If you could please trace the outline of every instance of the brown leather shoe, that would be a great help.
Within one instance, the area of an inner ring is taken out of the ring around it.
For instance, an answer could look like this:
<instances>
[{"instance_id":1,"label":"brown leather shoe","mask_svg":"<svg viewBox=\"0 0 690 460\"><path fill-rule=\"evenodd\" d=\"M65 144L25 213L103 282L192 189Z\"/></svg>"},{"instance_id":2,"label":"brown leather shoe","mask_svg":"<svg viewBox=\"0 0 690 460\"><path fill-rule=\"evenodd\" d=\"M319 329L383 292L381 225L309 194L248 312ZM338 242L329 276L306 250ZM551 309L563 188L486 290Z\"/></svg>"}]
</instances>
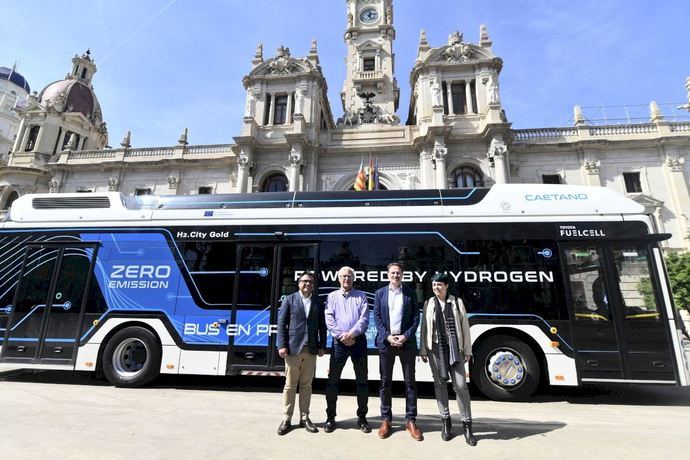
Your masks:
<instances>
[{"instance_id":1,"label":"brown leather shoe","mask_svg":"<svg viewBox=\"0 0 690 460\"><path fill-rule=\"evenodd\" d=\"M424 439L422 431L417 427L415 422L411 420L407 422L406 426L406 430L410 433L411 437L417 441L421 441Z\"/></svg>"},{"instance_id":2,"label":"brown leather shoe","mask_svg":"<svg viewBox=\"0 0 690 460\"><path fill-rule=\"evenodd\" d=\"M378 436L382 439L384 439L390 436L391 432L391 423L388 419L384 419L378 431Z\"/></svg>"}]
</instances>

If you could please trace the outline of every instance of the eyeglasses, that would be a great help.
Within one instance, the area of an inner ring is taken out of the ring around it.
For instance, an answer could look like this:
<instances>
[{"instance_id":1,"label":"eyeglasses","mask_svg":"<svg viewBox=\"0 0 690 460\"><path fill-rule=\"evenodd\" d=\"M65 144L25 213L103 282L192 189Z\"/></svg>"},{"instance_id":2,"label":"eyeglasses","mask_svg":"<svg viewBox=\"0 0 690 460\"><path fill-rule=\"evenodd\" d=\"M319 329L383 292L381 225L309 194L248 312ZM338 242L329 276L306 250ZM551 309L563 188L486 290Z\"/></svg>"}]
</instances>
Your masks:
<instances>
[{"instance_id":1,"label":"eyeglasses","mask_svg":"<svg viewBox=\"0 0 690 460\"><path fill-rule=\"evenodd\" d=\"M352 279L353 277L353 275L352 275L346 274L348 275L339 275L340 278L345 279Z\"/></svg>"},{"instance_id":2,"label":"eyeglasses","mask_svg":"<svg viewBox=\"0 0 690 460\"><path fill-rule=\"evenodd\" d=\"M312 284L315 282L311 280L299 280L300 283L307 284Z\"/></svg>"}]
</instances>

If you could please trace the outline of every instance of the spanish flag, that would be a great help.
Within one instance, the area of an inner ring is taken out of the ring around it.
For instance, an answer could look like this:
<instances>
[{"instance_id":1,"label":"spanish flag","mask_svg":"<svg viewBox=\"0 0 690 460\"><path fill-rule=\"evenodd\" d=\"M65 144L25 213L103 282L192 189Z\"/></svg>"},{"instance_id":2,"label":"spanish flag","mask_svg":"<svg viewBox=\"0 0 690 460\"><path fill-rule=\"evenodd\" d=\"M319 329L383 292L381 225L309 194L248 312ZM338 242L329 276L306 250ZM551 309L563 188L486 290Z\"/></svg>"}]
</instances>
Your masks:
<instances>
[{"instance_id":1,"label":"spanish flag","mask_svg":"<svg viewBox=\"0 0 690 460\"><path fill-rule=\"evenodd\" d=\"M355 191L361 191L366 189L366 178L364 169L363 164L363 158L362 158L359 170L355 180L354 187Z\"/></svg>"}]
</instances>

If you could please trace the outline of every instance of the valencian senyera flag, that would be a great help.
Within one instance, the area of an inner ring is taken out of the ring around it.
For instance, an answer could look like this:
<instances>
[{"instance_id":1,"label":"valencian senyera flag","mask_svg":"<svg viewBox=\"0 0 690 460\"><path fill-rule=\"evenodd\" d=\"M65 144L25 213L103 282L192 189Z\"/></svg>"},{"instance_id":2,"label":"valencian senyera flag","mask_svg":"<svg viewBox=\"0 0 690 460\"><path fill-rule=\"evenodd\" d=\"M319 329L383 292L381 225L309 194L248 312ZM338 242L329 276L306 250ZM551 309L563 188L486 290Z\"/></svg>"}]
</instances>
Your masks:
<instances>
[{"instance_id":1,"label":"valencian senyera flag","mask_svg":"<svg viewBox=\"0 0 690 460\"><path fill-rule=\"evenodd\" d=\"M372 157L370 153L369 159L369 163L367 181L367 190L374 190L374 165Z\"/></svg>"},{"instance_id":2,"label":"valencian senyera flag","mask_svg":"<svg viewBox=\"0 0 690 460\"><path fill-rule=\"evenodd\" d=\"M358 191L366 190L366 177L363 165L363 158L362 158L358 172L358 173L356 177L354 185L354 189Z\"/></svg>"}]
</instances>

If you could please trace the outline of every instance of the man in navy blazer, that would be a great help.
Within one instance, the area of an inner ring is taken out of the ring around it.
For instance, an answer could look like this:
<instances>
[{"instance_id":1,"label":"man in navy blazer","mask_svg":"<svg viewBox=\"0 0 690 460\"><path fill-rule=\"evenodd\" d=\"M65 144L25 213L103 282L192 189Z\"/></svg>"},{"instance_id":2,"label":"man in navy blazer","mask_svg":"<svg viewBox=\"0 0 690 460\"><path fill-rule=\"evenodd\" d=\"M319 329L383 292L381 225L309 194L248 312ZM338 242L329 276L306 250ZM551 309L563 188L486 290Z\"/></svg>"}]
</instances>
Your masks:
<instances>
[{"instance_id":1,"label":"man in navy blazer","mask_svg":"<svg viewBox=\"0 0 690 460\"><path fill-rule=\"evenodd\" d=\"M296 391L299 385L299 394L300 426L313 433L319 431L309 418L309 409L312 391L312 381L314 376L317 356L324 356L326 345L326 332L325 311L317 296L312 295L315 287L315 278L311 272L304 272L299 278L298 285L299 291L285 297L281 305L278 316L277 346L279 355L285 360L285 375L286 379L283 394L284 409L283 420L278 429L278 434L283 435L291 430L291 419L294 411Z\"/></svg>"},{"instance_id":2,"label":"man in navy blazer","mask_svg":"<svg viewBox=\"0 0 690 460\"><path fill-rule=\"evenodd\" d=\"M374 318L377 331L376 344L380 354L380 376L381 384L380 391L382 424L378 432L379 438L386 439L391 433L392 410L391 403L392 374L396 356L400 358L406 389L406 429L414 439L419 441L423 440L423 434L416 425L417 407L417 394L415 376L415 365L417 353L416 333L420 320L420 313L413 293L402 287L403 266L397 262L388 264L388 278L390 282L388 286L378 289L375 294Z\"/></svg>"}]
</instances>

